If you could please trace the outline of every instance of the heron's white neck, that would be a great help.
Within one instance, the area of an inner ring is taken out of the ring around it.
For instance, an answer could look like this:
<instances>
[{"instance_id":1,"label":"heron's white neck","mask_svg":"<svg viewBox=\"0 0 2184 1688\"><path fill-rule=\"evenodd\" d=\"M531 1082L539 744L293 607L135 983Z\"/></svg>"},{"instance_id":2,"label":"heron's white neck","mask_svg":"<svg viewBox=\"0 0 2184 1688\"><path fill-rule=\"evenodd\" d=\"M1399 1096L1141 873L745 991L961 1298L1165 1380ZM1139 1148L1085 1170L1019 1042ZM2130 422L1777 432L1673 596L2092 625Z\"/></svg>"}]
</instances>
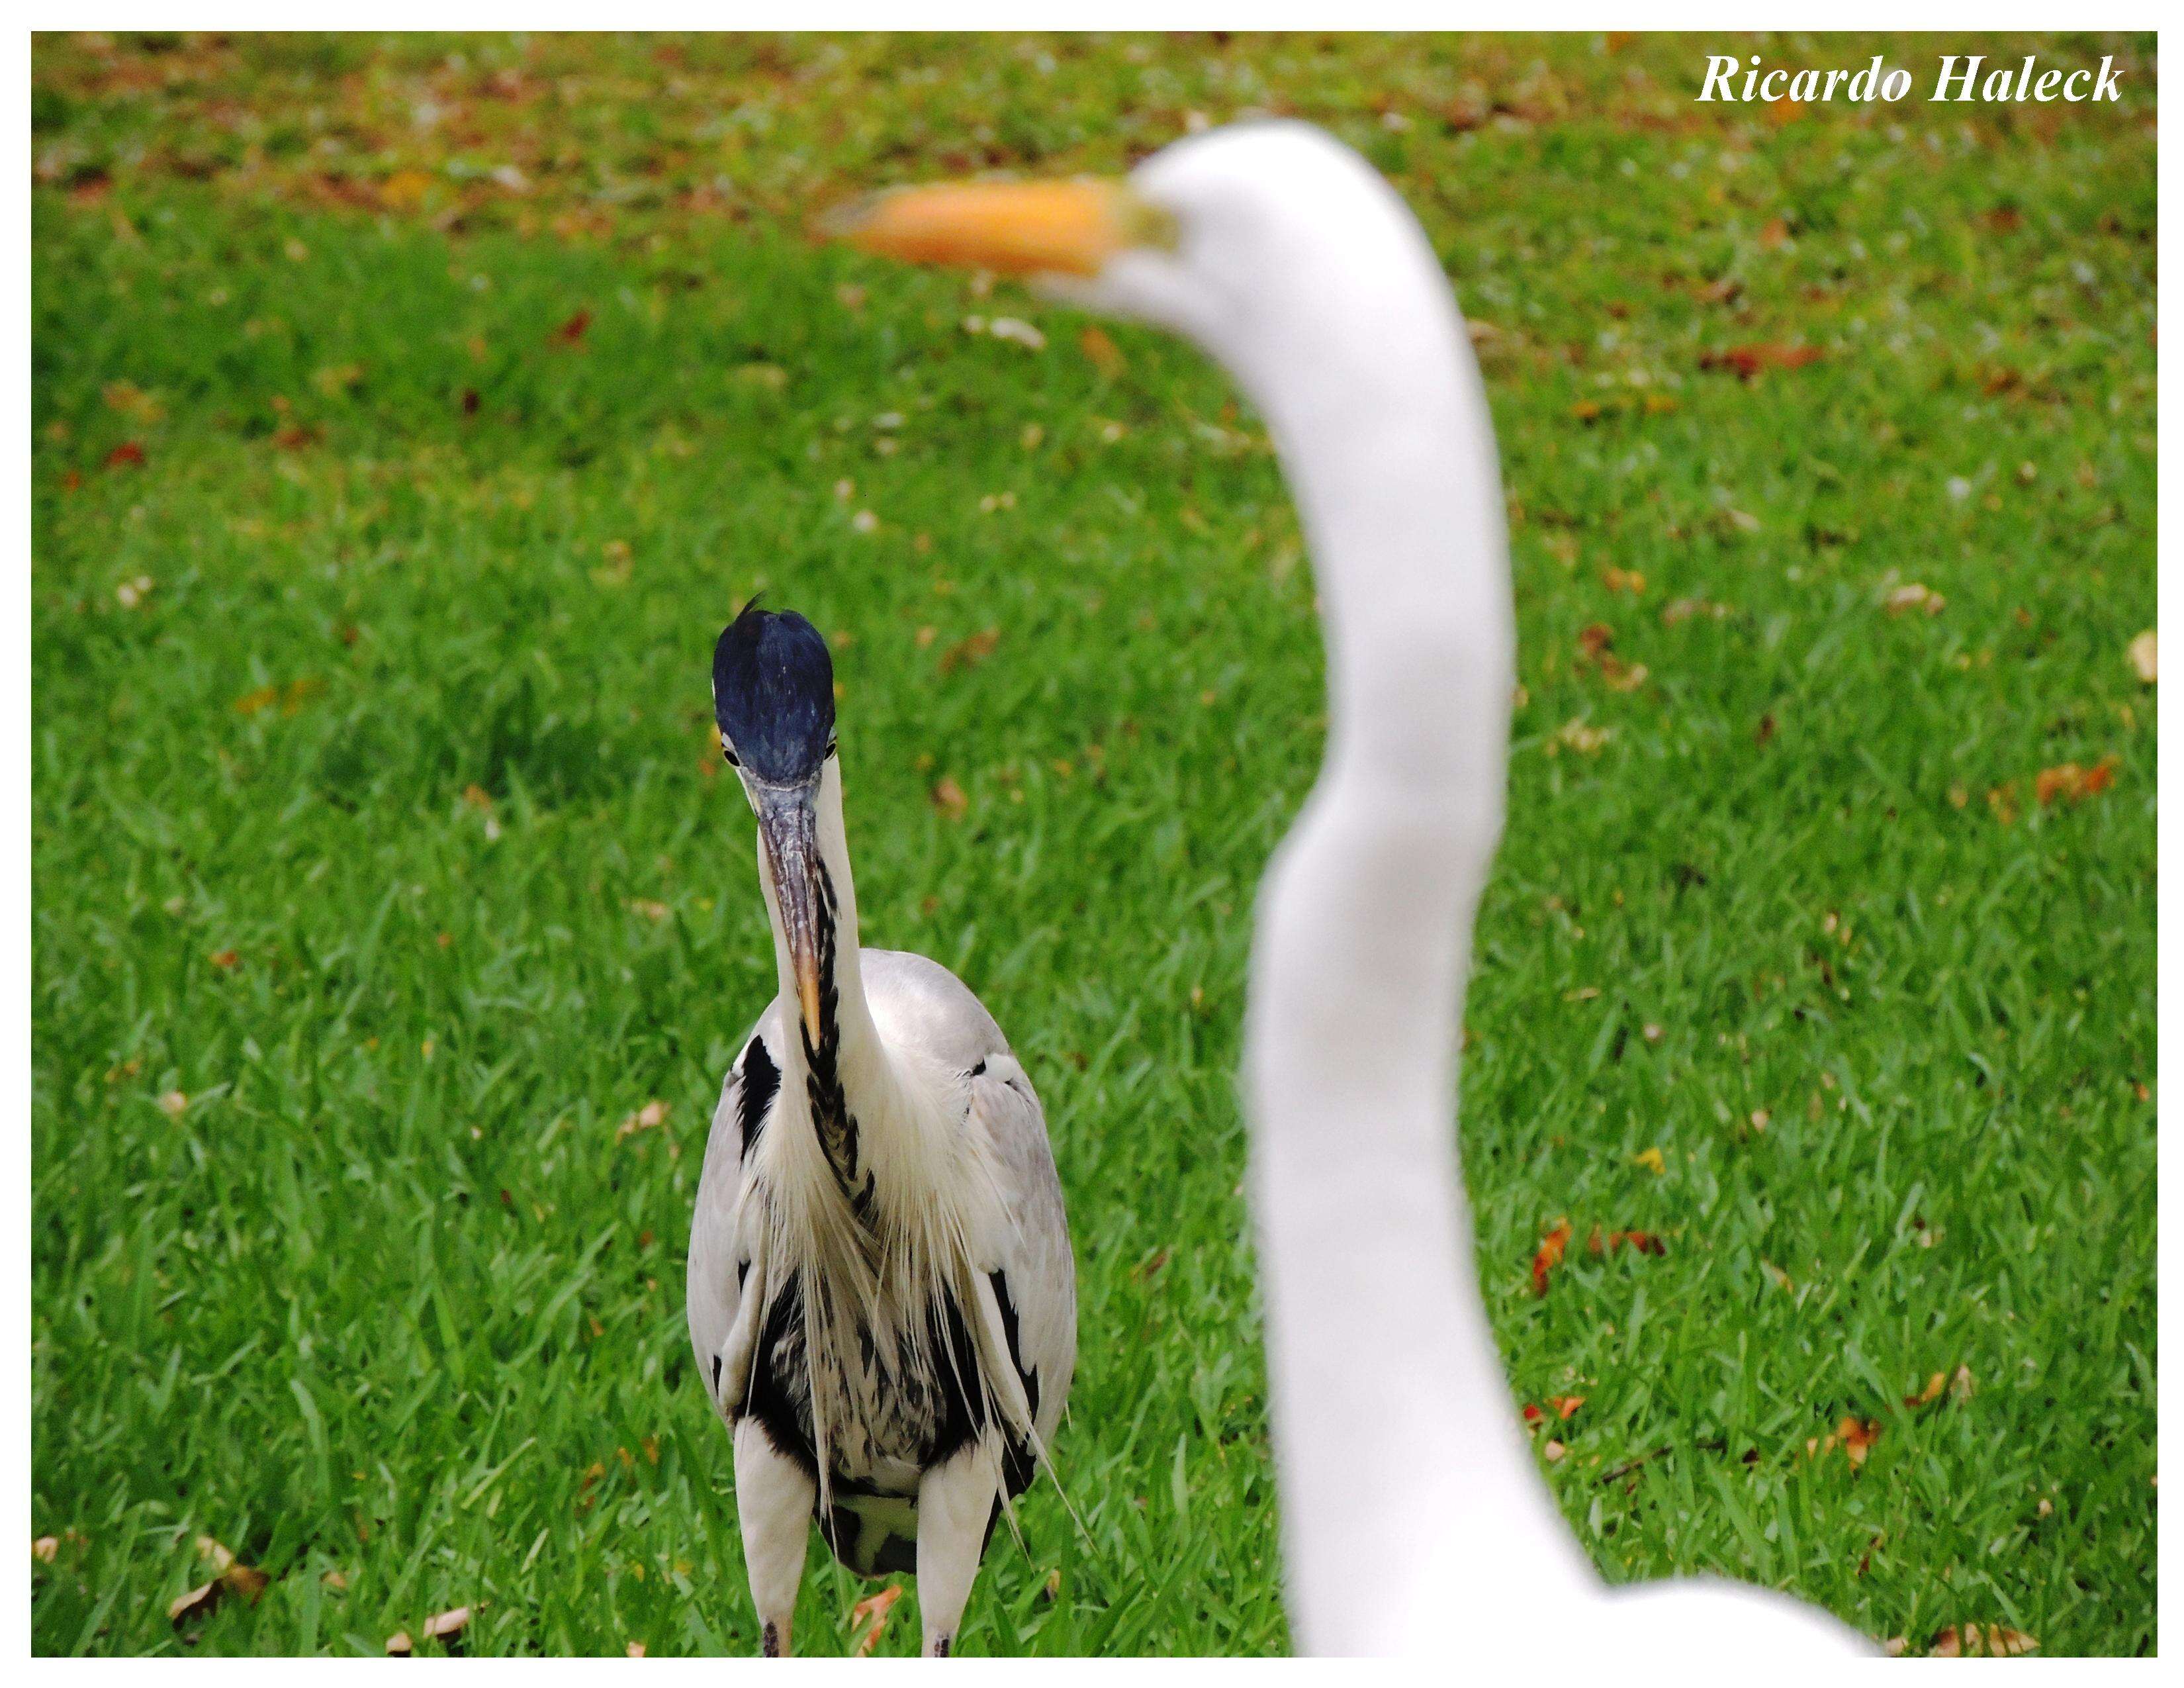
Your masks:
<instances>
[{"instance_id":1,"label":"heron's white neck","mask_svg":"<svg viewBox=\"0 0 2184 1688\"><path fill-rule=\"evenodd\" d=\"M1401 1646L1413 1617L1464 1630L1462 1607L1510 1576L1552 1580L1587 1574L1525 1446L1479 1288L1453 1124L1458 1041L1472 921L1501 829L1514 640L1502 496L1490 417L1462 322L1431 249L1377 179L1355 237L1283 289L1289 299L1235 337L1207 337L1268 419L1306 530L1325 618L1330 713L1326 761L1301 816L1271 866L1259 902L1245 1059L1290 1611L1306 1651L1344 1653ZM1403 1579L1430 1575L1431 1596Z\"/></svg>"}]
</instances>

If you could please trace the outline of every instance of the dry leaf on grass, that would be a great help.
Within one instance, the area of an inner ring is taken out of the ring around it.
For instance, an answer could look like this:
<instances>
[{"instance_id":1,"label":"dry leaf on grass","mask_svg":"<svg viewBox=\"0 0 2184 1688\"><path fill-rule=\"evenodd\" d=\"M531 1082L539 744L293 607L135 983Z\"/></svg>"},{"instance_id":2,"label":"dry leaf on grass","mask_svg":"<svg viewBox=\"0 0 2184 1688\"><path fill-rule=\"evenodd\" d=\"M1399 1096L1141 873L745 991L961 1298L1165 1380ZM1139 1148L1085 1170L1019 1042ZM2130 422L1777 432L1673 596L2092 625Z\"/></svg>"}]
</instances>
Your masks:
<instances>
[{"instance_id":1,"label":"dry leaf on grass","mask_svg":"<svg viewBox=\"0 0 2184 1688\"><path fill-rule=\"evenodd\" d=\"M973 633L954 643L944 651L939 660L939 671L944 675L975 666L990 655L998 644L1000 635L998 629L990 627Z\"/></svg>"},{"instance_id":2,"label":"dry leaf on grass","mask_svg":"<svg viewBox=\"0 0 2184 1688\"><path fill-rule=\"evenodd\" d=\"M1119 374L1124 367L1125 360L1118 347L1110 336L1096 326L1088 326L1080 333L1078 341L1080 350L1103 376L1112 379Z\"/></svg>"},{"instance_id":3,"label":"dry leaf on grass","mask_svg":"<svg viewBox=\"0 0 2184 1688\"><path fill-rule=\"evenodd\" d=\"M1665 1156L1663 1150L1658 1146L1652 1146L1641 1151L1633 1157L1633 1163L1649 1171L1657 1177L1665 1175ZM1658 1029L1649 1027L1647 1041L1658 1041Z\"/></svg>"},{"instance_id":4,"label":"dry leaf on grass","mask_svg":"<svg viewBox=\"0 0 2184 1688\"><path fill-rule=\"evenodd\" d=\"M969 802L967 795L953 777L944 775L931 788L930 799L934 808L945 817L952 820L959 818L967 811Z\"/></svg>"},{"instance_id":5,"label":"dry leaf on grass","mask_svg":"<svg viewBox=\"0 0 2184 1688\"><path fill-rule=\"evenodd\" d=\"M58 1540L56 1536L46 1535L34 1539L32 1550L33 1560L50 1565L57 1561L58 1550Z\"/></svg>"},{"instance_id":6,"label":"dry leaf on grass","mask_svg":"<svg viewBox=\"0 0 2184 1688\"><path fill-rule=\"evenodd\" d=\"M386 1653L391 1657L410 1657L414 1653L414 1644L407 1631L398 1631L387 1639L386 1645Z\"/></svg>"},{"instance_id":7,"label":"dry leaf on grass","mask_svg":"<svg viewBox=\"0 0 2184 1688\"><path fill-rule=\"evenodd\" d=\"M869 1656L885 1630L889 1613L903 1594L902 1585L894 1584L855 1604L850 1613L850 1627L858 1656Z\"/></svg>"},{"instance_id":8,"label":"dry leaf on grass","mask_svg":"<svg viewBox=\"0 0 2184 1688\"><path fill-rule=\"evenodd\" d=\"M1593 727L1580 718L1574 718L1563 725L1549 742L1548 748L1551 753L1565 747L1580 755L1596 755L1608 742L1613 728Z\"/></svg>"},{"instance_id":9,"label":"dry leaf on grass","mask_svg":"<svg viewBox=\"0 0 2184 1688\"><path fill-rule=\"evenodd\" d=\"M1878 1440L1882 1430L1878 1420L1863 1420L1847 1414L1840 1420L1835 1430L1824 1438L1808 1439L1806 1448L1808 1457L1819 1459L1840 1446L1844 1451L1849 1464L1854 1468L1864 1464L1873 1444Z\"/></svg>"},{"instance_id":10,"label":"dry leaf on grass","mask_svg":"<svg viewBox=\"0 0 2184 1688\"><path fill-rule=\"evenodd\" d=\"M1544 1296L1546 1291L1549 1273L1563 1261L1572 1231L1571 1223L1566 1218L1558 1221L1546 1235L1535 1255L1531 1265L1531 1280L1535 1295Z\"/></svg>"},{"instance_id":11,"label":"dry leaf on grass","mask_svg":"<svg viewBox=\"0 0 2184 1688\"><path fill-rule=\"evenodd\" d=\"M1718 352L1704 352L1698 359L1701 369L1729 370L1742 380L1749 381L1765 370L1795 370L1820 359L1824 354L1818 348L1771 342L1736 345Z\"/></svg>"},{"instance_id":12,"label":"dry leaf on grass","mask_svg":"<svg viewBox=\"0 0 2184 1688\"><path fill-rule=\"evenodd\" d=\"M187 1591L170 1603L167 1613L171 1624L178 1630L192 1620L209 1612L217 1603L223 1591L223 1584L217 1578Z\"/></svg>"},{"instance_id":13,"label":"dry leaf on grass","mask_svg":"<svg viewBox=\"0 0 2184 1688\"><path fill-rule=\"evenodd\" d=\"M1611 1231L1604 1234L1596 1225L1590 1234L1587 1244L1588 1251L1596 1256L1611 1255L1626 1245L1640 1253L1659 1256L1665 1255L1665 1244L1658 1234L1636 1229Z\"/></svg>"},{"instance_id":14,"label":"dry leaf on grass","mask_svg":"<svg viewBox=\"0 0 2184 1688\"><path fill-rule=\"evenodd\" d=\"M466 1605L449 1609L428 1618L421 1627L426 1638L447 1641L460 1636L471 1620L472 1608Z\"/></svg>"},{"instance_id":15,"label":"dry leaf on grass","mask_svg":"<svg viewBox=\"0 0 2184 1688\"><path fill-rule=\"evenodd\" d=\"M2112 786L2119 759L2111 754L2088 768L2072 761L2044 769L2035 777L2035 797L2042 806L2050 806L2060 799L2078 804Z\"/></svg>"},{"instance_id":16,"label":"dry leaf on grass","mask_svg":"<svg viewBox=\"0 0 2184 1688\"><path fill-rule=\"evenodd\" d=\"M1953 1375L1942 1371L1933 1372L1921 1390L1902 1398L1905 1407L1914 1409L1934 1404L1946 1395L1957 1401L1969 1399L1975 1391L1975 1379L1968 1366L1959 1364Z\"/></svg>"},{"instance_id":17,"label":"dry leaf on grass","mask_svg":"<svg viewBox=\"0 0 2184 1688\"><path fill-rule=\"evenodd\" d=\"M2127 654L2131 668L2141 682L2148 685L2156 684L2158 666L2156 630L2149 629L2131 640Z\"/></svg>"},{"instance_id":18,"label":"dry leaf on grass","mask_svg":"<svg viewBox=\"0 0 2184 1688\"><path fill-rule=\"evenodd\" d=\"M211 1611L226 1595L238 1596L254 1605L271 1580L267 1573L238 1561L229 1549L210 1536L199 1536L195 1542L199 1554L211 1567L214 1574L209 1581L185 1593L169 1605L169 1619L177 1628Z\"/></svg>"},{"instance_id":19,"label":"dry leaf on grass","mask_svg":"<svg viewBox=\"0 0 2184 1688\"><path fill-rule=\"evenodd\" d=\"M2037 1650L2040 1644L2035 1637L2000 1625L1965 1624L1947 1626L1937 1634L1930 1650L1932 1656L1941 1657L2004 1657L2019 1656Z\"/></svg>"},{"instance_id":20,"label":"dry leaf on grass","mask_svg":"<svg viewBox=\"0 0 2184 1688\"><path fill-rule=\"evenodd\" d=\"M1913 610L1921 611L1929 616L1939 615L1946 606L1945 597L1920 583L1909 582L1892 589L1884 600L1884 606L1892 616L1899 616Z\"/></svg>"},{"instance_id":21,"label":"dry leaf on grass","mask_svg":"<svg viewBox=\"0 0 2184 1688\"><path fill-rule=\"evenodd\" d=\"M666 1100L654 1099L624 1118L617 1128L616 1138L619 1141L641 1131L655 1128L663 1124L670 1110Z\"/></svg>"}]
</instances>

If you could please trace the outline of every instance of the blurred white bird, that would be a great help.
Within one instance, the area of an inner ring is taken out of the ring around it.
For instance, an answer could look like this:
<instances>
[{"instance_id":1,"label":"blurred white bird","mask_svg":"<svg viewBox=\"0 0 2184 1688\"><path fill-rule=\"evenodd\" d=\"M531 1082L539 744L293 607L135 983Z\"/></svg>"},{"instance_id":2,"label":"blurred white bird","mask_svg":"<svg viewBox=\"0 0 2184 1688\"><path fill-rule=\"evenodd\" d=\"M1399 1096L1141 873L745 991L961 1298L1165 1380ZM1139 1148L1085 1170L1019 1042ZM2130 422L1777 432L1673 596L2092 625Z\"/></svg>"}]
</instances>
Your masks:
<instances>
[{"instance_id":1,"label":"blurred white bird","mask_svg":"<svg viewBox=\"0 0 2184 1688\"><path fill-rule=\"evenodd\" d=\"M1452 1120L1469 930L1500 833L1515 645L1503 509L1491 423L1463 324L1428 240L1396 193L1355 153L1309 125L1271 122L1217 131L1167 148L1121 181L953 185L880 195L842 220L841 231L868 250L1022 275L1076 304L1176 331L1226 366L1269 426L1309 539L1326 627L1329 717L1325 765L1260 892L1244 1064L1289 1602L1295 1643L1308 1653L1525 1657L1550 1644L1560 1665L1714 1657L1748 1668L1790 1649L1849 1654L1870 1646L1830 1616L1774 1593L1711 1579L1610 1590L1585 1557L1541 1479L1512 1403L1479 1288Z\"/></svg>"},{"instance_id":2,"label":"blurred white bird","mask_svg":"<svg viewBox=\"0 0 2184 1688\"><path fill-rule=\"evenodd\" d=\"M758 857L781 987L727 1072L705 1157L688 1255L688 1318L692 1343L715 1407L732 1430L738 1515L765 1654L787 1654L811 1519L840 1562L865 1576L916 1572L927 1654L950 1653L983 1551L1006 1500L1024 1490L1047 1455L1070 1387L1076 1351L1073 1266L1060 1188L1037 1095L990 1015L946 967L915 954L860 948L836 748L833 667L823 638L804 616L747 606L717 643L712 685L724 752L757 816Z\"/></svg>"}]
</instances>

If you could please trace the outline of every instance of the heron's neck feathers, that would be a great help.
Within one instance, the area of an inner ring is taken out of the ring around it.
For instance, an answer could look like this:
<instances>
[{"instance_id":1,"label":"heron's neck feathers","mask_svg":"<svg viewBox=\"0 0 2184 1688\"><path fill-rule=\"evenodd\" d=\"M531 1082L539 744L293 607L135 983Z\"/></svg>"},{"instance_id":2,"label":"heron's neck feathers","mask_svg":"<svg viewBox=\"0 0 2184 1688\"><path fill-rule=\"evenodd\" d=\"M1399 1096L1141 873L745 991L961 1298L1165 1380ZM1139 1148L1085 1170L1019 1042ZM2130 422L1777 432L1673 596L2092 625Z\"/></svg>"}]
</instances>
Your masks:
<instances>
[{"instance_id":1,"label":"heron's neck feathers","mask_svg":"<svg viewBox=\"0 0 2184 1688\"><path fill-rule=\"evenodd\" d=\"M774 914L785 1030L779 1131L770 1128L755 1145L764 1218L755 1259L765 1306L788 1288L804 1311L815 1441L822 1451L844 1406L841 1380L869 1370L885 1377L956 1365L949 1332L963 1332L979 1375L972 1392L1018 1436L1034 1436L1028 1402L1008 1357L1004 1333L979 1317L981 1282L972 1240L999 1186L981 1135L960 1129L962 1075L931 1070L911 1052L890 1050L865 994L838 776L830 766L821 788L816 837L827 877L821 935L821 1035L805 1034L777 912ZM820 1461L822 1504L831 1491L830 1462Z\"/></svg>"},{"instance_id":2,"label":"heron's neck feathers","mask_svg":"<svg viewBox=\"0 0 2184 1688\"><path fill-rule=\"evenodd\" d=\"M1492 1546L1498 1563L1548 1578L1583 1574L1522 1436L1479 1290L1454 1130L1457 1060L1471 923L1500 832L1514 648L1503 511L1490 418L1462 323L1425 239L1400 205L1378 205L1365 252L1330 249L1306 287L1288 347L1257 347L1239 370L1268 420L1309 540L1326 624L1330 716L1326 761L1301 819L1278 853L1259 900L1245 1056L1291 1607L1311 1650L1345 1652L1384 1646L1412 1598L1391 1568L1445 1564L1450 1535Z\"/></svg>"}]
</instances>

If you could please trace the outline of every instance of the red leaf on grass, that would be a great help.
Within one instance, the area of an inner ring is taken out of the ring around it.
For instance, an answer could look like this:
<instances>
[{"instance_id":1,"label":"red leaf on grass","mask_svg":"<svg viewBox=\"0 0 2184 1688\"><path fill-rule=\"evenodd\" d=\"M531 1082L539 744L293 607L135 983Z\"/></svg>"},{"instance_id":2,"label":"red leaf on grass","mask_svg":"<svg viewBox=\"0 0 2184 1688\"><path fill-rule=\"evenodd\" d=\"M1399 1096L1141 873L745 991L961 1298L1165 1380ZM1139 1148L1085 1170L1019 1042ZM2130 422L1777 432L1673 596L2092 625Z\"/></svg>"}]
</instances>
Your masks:
<instances>
[{"instance_id":1,"label":"red leaf on grass","mask_svg":"<svg viewBox=\"0 0 2184 1688\"><path fill-rule=\"evenodd\" d=\"M2041 806L2052 806L2059 799L2078 803L2108 788L2113 783L2118 759L2110 754L2089 768L2071 761L2041 771L2035 779L2035 794Z\"/></svg>"},{"instance_id":2,"label":"red leaf on grass","mask_svg":"<svg viewBox=\"0 0 2184 1688\"><path fill-rule=\"evenodd\" d=\"M1741 344L1717 352L1702 353L1699 367L1708 370L1727 370L1747 382L1766 370L1795 370L1820 359L1824 354L1819 348L1775 342Z\"/></svg>"}]
</instances>

